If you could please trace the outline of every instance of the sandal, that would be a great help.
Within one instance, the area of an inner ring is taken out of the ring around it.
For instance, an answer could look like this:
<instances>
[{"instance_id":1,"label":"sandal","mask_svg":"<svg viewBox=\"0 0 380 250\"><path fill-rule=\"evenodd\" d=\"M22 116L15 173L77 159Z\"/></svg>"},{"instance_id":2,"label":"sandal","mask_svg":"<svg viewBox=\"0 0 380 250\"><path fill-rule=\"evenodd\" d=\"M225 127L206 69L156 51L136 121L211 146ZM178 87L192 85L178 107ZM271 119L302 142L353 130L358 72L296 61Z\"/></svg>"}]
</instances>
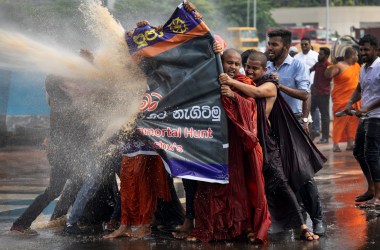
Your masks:
<instances>
[{"instance_id":1,"label":"sandal","mask_svg":"<svg viewBox=\"0 0 380 250\"><path fill-rule=\"evenodd\" d=\"M364 202L372 199L374 195L372 194L364 194L366 193L359 195L355 197L355 202Z\"/></svg>"},{"instance_id":2,"label":"sandal","mask_svg":"<svg viewBox=\"0 0 380 250\"><path fill-rule=\"evenodd\" d=\"M370 202L366 202L364 203L359 205L359 208L367 208L371 209L375 208L380 207L380 204L378 203Z\"/></svg>"},{"instance_id":3,"label":"sandal","mask_svg":"<svg viewBox=\"0 0 380 250\"><path fill-rule=\"evenodd\" d=\"M313 233L309 228L306 228L302 230L300 237L301 240L304 240L311 241L319 239L319 236Z\"/></svg>"}]
</instances>

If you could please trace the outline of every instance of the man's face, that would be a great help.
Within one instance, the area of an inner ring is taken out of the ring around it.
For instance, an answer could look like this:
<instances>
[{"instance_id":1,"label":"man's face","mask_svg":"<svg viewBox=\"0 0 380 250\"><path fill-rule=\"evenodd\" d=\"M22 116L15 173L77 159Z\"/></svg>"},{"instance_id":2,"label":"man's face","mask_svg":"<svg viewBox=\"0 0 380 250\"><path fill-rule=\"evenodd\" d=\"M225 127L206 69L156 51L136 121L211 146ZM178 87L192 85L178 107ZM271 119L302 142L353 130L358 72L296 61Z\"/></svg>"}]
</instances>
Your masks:
<instances>
[{"instance_id":1,"label":"man's face","mask_svg":"<svg viewBox=\"0 0 380 250\"><path fill-rule=\"evenodd\" d=\"M234 52L230 52L230 53L224 55L223 58L223 68L224 72L230 76L232 78L239 73L239 70L241 66L241 58L240 54Z\"/></svg>"},{"instance_id":2,"label":"man's face","mask_svg":"<svg viewBox=\"0 0 380 250\"><path fill-rule=\"evenodd\" d=\"M301 48L303 53L306 54L310 51L311 47L311 45L308 40L301 40Z\"/></svg>"},{"instance_id":3,"label":"man's face","mask_svg":"<svg viewBox=\"0 0 380 250\"><path fill-rule=\"evenodd\" d=\"M267 69L266 66L264 69L262 66L260 62L260 61L248 59L245 68L245 73L247 77L248 77L255 82L256 81L260 79L265 73Z\"/></svg>"},{"instance_id":4,"label":"man's face","mask_svg":"<svg viewBox=\"0 0 380 250\"><path fill-rule=\"evenodd\" d=\"M360 46L360 52L362 57L362 61L365 63L369 62L374 61L377 55L377 51L374 47L369 44L371 43L364 43L364 45Z\"/></svg>"},{"instance_id":5,"label":"man's face","mask_svg":"<svg viewBox=\"0 0 380 250\"><path fill-rule=\"evenodd\" d=\"M318 56L318 62L324 62L326 60L326 56L324 51L322 50L320 50Z\"/></svg>"},{"instance_id":6,"label":"man's face","mask_svg":"<svg viewBox=\"0 0 380 250\"><path fill-rule=\"evenodd\" d=\"M288 54L288 50L289 48L284 45L281 37L279 36L275 37L273 37L269 38L268 45L268 52L269 60L273 62L278 61L284 54L286 55ZM284 59L286 57L285 55Z\"/></svg>"}]
</instances>

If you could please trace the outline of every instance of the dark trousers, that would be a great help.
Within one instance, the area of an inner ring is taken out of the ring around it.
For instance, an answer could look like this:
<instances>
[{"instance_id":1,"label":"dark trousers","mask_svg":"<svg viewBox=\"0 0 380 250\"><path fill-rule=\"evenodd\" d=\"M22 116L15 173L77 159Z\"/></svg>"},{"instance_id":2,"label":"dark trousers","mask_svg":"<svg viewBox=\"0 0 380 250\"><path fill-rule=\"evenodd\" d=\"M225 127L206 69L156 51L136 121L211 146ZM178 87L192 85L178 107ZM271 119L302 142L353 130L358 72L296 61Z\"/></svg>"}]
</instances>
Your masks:
<instances>
[{"instance_id":1,"label":"dark trousers","mask_svg":"<svg viewBox=\"0 0 380 250\"><path fill-rule=\"evenodd\" d=\"M323 217L322 212L322 204L319 195L318 189L314 179L313 178L311 179L305 183L305 185L300 188L299 193L300 196L303 204L302 206L306 211L309 215L313 223L318 223L316 222L322 221Z\"/></svg>"},{"instance_id":2,"label":"dark trousers","mask_svg":"<svg viewBox=\"0 0 380 250\"><path fill-rule=\"evenodd\" d=\"M322 207L322 205L317 187L317 186L314 179L313 178L309 180L300 188L299 192L298 190L298 195L301 200L301 205L309 215L314 224L315 223L316 223L323 220Z\"/></svg>"},{"instance_id":3,"label":"dark trousers","mask_svg":"<svg viewBox=\"0 0 380 250\"><path fill-rule=\"evenodd\" d=\"M54 220L59 218L67 214L69 209L72 205L76 198L77 193L80 188L82 183L75 180L69 179L66 183L63 190L62 191L61 196L56 205L53 212L51 217L50 220Z\"/></svg>"},{"instance_id":4,"label":"dark trousers","mask_svg":"<svg viewBox=\"0 0 380 250\"><path fill-rule=\"evenodd\" d=\"M311 99L311 107L310 112L313 114L316 110L318 108L321 114L321 117L322 139L328 139L329 137L330 118L329 111L329 106L330 95L321 95L319 96L312 96ZM316 129L319 131L319 128Z\"/></svg>"},{"instance_id":5,"label":"dark trousers","mask_svg":"<svg viewBox=\"0 0 380 250\"><path fill-rule=\"evenodd\" d=\"M193 180L183 179L182 180L185 192L186 202L186 218L192 220L195 218L194 203L197 186L197 182Z\"/></svg>"},{"instance_id":6,"label":"dark trousers","mask_svg":"<svg viewBox=\"0 0 380 250\"><path fill-rule=\"evenodd\" d=\"M61 193L64 187L66 182L69 178L70 173L69 168L70 165L63 155L58 149L48 150L48 158L50 163L52 167L50 175L49 185L48 186L43 193L38 196L27 209L14 223L14 225L19 226L30 227L31 224L44 209L44 208L48 206L50 202L57 198Z\"/></svg>"},{"instance_id":7,"label":"dark trousers","mask_svg":"<svg viewBox=\"0 0 380 250\"><path fill-rule=\"evenodd\" d=\"M380 118L368 118L370 119L361 120L358 126L355 139L355 144L353 153L357 161L358 161L365 176L370 176L374 182L380 182Z\"/></svg>"}]
</instances>

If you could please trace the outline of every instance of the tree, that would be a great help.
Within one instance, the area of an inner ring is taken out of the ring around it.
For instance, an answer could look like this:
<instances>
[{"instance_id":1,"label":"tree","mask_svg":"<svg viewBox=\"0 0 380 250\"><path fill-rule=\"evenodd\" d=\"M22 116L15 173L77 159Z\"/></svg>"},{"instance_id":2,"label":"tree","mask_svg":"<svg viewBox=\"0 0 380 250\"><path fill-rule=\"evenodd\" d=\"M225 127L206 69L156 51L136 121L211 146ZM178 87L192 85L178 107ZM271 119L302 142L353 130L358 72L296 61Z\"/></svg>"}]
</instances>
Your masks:
<instances>
[{"instance_id":1,"label":"tree","mask_svg":"<svg viewBox=\"0 0 380 250\"><path fill-rule=\"evenodd\" d=\"M247 0L237 0L233 1L229 0L192 0L191 2L195 4L200 13L203 15L203 19L213 32L223 34L226 27L233 26L246 26L246 14ZM174 10L174 8L182 1L176 0L146 1L124 0L119 0L115 5L115 14L123 23L127 23L128 25L133 27L135 22L146 19L153 25L161 24L167 20ZM266 0L257 0L257 26L260 39L265 39L265 28L271 26L276 26L276 22L272 19L270 11L271 6ZM252 18L252 9L250 15ZM250 23L252 24L252 19L250 19ZM252 2L254 0L248 0Z\"/></svg>"}]
</instances>

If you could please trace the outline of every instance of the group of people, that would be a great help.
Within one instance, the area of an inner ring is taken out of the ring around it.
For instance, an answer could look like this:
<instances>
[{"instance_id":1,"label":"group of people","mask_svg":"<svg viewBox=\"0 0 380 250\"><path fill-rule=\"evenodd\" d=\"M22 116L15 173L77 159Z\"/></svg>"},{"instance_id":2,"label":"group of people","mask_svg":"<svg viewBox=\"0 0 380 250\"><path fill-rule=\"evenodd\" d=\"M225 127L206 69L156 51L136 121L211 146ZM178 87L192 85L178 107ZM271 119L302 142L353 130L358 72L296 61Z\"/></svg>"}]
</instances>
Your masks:
<instances>
[{"instance_id":1,"label":"group of people","mask_svg":"<svg viewBox=\"0 0 380 250\"><path fill-rule=\"evenodd\" d=\"M322 207L313 175L322 168L325 158L316 148L306 133L308 127L302 118L309 116L302 106L302 102L307 100L309 89L309 75L303 64L287 55L291 41L291 32L280 30L269 33L269 63L265 54L257 51L250 51L244 63L245 75L239 73L242 65L242 57L238 51L233 49L224 50L219 42L214 43L214 53L222 53L221 58L224 72L218 77L221 85L221 100L228 118L229 162L229 184L224 184L190 181L185 180L184 185L186 200L186 215L184 223L172 234L175 238L206 242L231 240L243 237L252 243L265 243L271 222L278 224L282 229L299 228L301 238L310 241L316 240L326 232L323 222ZM103 238L112 238L125 236L134 237L142 237L151 233L150 225L154 222L155 199L170 201L173 197L165 175L161 174L164 168L159 156L125 154L121 175L122 218L121 227ZM313 229L309 229L305 223L304 210L308 213L313 222ZM280 93L279 88L289 94L290 106ZM144 195L135 196L139 189L144 191ZM154 167L155 177L149 173ZM268 68L275 74L267 74ZM132 230L132 226L137 226L137 230ZM280 126L286 122L288 126Z\"/></svg>"},{"instance_id":2,"label":"group of people","mask_svg":"<svg viewBox=\"0 0 380 250\"><path fill-rule=\"evenodd\" d=\"M322 138L316 143L327 143L329 136L329 100L330 92L332 98L333 124L332 139L334 152L341 152L339 142L347 142L346 150L353 150L353 154L359 163L365 177L368 187L364 193L355 197L355 202L366 202L359 206L365 208L374 208L380 209L379 202L379 175L380 171L379 164L379 144L377 128L379 119L379 87L378 66L379 46L377 38L369 33L360 38L358 45L345 47L342 57L332 58L334 64L330 64L328 60L331 51L325 47L320 48L317 62L309 69L316 72L311 91L311 112L313 116L313 125L311 131L312 139L319 135L319 129L318 116L315 112L318 107L321 115ZM310 46L310 39L301 39L302 58L312 58L312 50L306 48ZM334 84L331 92L331 79Z\"/></svg>"},{"instance_id":3,"label":"group of people","mask_svg":"<svg viewBox=\"0 0 380 250\"><path fill-rule=\"evenodd\" d=\"M85 163L75 159L57 159L66 155L59 150L84 150L95 141L86 132L90 129L81 123L76 126L87 145L69 146L78 134L70 135L71 129L63 135L55 132L54 126L61 126L71 119L75 110L69 108L72 101L66 92L65 80L54 76L47 78L47 91L52 81L57 88L54 93L56 104L51 101L51 144L47 153L52 167L49 186L13 224L11 230L23 234L33 234L30 225L47 204L57 197L68 188L73 195L57 206L52 219L65 214L73 206L65 227L67 233L77 234L82 232L78 224L85 215L85 210L95 208L88 205L102 188L113 194L111 198L113 204L100 220L120 221L120 228L102 237L111 238L123 236L141 238L150 234L152 226L180 225L173 231L173 237L193 241L212 241L246 239L251 243L265 243L271 223L281 230L300 228L300 239L314 241L325 234L326 228L324 224L321 200L313 177L322 167L326 159L318 150L309 136L310 99L312 112L318 107L322 116L322 134L321 143L327 142L329 133L328 103L331 77L338 82L354 76L347 75L356 70L355 60L356 50L346 49L345 60L334 65L327 63L330 52L327 48L321 48L316 62L307 56L310 51L310 39L304 38L301 43L304 52L294 59L289 53L291 45L291 32L279 29L268 33L269 40L266 53L254 51L240 52L232 48L224 50L219 41L214 43L214 53L220 54L224 72L219 75L222 105L228 117L229 165L229 184L219 184L187 180L183 182L186 195L186 211L181 207L173 183L173 179L165 171L162 160L158 155L115 154L99 159L99 149L89 150L87 159L94 160ZM377 57L378 42L372 35L366 35L359 42L362 59L365 64L361 69L359 83L347 102L336 108L350 114L356 109L355 115L361 118L355 137L347 137L368 182L368 191L356 197L356 201L366 201L365 206L380 206L380 173L379 158L380 136L378 130L380 125L379 74L380 61ZM134 132L125 143L149 147L153 146ZM84 166L89 164L106 166L97 168L84 168L80 180L75 177L78 173L73 171L78 164ZM121 179L120 195L115 187L115 172ZM309 215L314 228L308 228L305 221L305 211ZM187 10L200 18L194 7L187 2ZM333 137L334 148L342 139ZM362 99L360 108L352 105ZM110 200L104 199L106 204L110 204ZM316 72L312 78L310 72ZM74 183L70 189L70 182Z\"/></svg>"}]
</instances>

